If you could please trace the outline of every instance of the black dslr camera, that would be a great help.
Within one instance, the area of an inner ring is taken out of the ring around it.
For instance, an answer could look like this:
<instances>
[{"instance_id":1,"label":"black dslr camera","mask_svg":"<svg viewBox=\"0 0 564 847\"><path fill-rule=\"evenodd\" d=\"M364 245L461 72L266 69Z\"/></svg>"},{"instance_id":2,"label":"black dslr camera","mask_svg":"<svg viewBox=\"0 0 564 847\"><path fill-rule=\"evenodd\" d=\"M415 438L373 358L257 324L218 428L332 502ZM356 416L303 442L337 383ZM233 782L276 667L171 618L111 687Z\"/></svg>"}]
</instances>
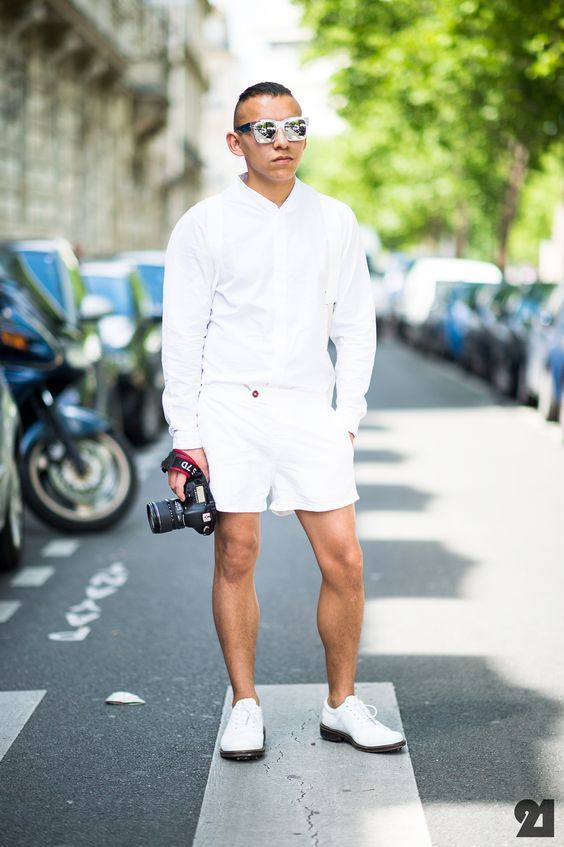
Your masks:
<instances>
[{"instance_id":1,"label":"black dslr camera","mask_svg":"<svg viewBox=\"0 0 564 847\"><path fill-rule=\"evenodd\" d=\"M204 473L188 454L183 451L172 450L160 465L165 474L170 469L178 470L186 476L185 489L185 500L164 500L148 503L146 507L149 524L153 533L163 533L187 527L193 528L202 535L210 535L214 531L217 518L215 503L207 480Z\"/></svg>"}]
</instances>

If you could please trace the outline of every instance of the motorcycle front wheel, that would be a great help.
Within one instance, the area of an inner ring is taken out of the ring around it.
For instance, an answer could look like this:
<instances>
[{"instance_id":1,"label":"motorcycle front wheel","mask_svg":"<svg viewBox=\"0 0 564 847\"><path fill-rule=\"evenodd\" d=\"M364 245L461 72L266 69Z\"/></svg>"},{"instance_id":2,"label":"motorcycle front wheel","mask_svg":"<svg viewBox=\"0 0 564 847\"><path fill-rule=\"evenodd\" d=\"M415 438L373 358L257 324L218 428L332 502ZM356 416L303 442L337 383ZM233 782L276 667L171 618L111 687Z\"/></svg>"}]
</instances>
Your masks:
<instances>
[{"instance_id":1,"label":"motorcycle front wheel","mask_svg":"<svg viewBox=\"0 0 564 847\"><path fill-rule=\"evenodd\" d=\"M132 506L138 491L139 484L135 462L132 451L126 440L112 433L102 432L76 439L75 444L86 465L86 473L80 475L70 458L65 453L63 445L57 442L37 441L29 447L21 461L22 490L26 504L43 521L64 531L75 533L106 529L122 519Z\"/></svg>"}]
</instances>

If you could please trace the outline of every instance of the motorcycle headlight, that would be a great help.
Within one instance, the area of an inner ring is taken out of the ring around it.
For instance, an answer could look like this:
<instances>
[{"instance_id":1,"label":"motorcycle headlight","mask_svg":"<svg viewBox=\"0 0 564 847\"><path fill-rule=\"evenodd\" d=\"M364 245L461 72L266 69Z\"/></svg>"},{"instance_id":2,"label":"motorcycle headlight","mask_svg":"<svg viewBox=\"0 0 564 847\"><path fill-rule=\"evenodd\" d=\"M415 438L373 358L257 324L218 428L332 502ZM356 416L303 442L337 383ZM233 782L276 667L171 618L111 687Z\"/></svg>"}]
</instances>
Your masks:
<instances>
[{"instance_id":1,"label":"motorcycle headlight","mask_svg":"<svg viewBox=\"0 0 564 847\"><path fill-rule=\"evenodd\" d=\"M135 329L135 325L128 317L120 315L109 315L99 321L99 332L103 345L108 348L115 350L121 350L127 348L132 341Z\"/></svg>"},{"instance_id":2,"label":"motorcycle headlight","mask_svg":"<svg viewBox=\"0 0 564 847\"><path fill-rule=\"evenodd\" d=\"M85 369L92 363L88 356L85 343L81 342L72 342L68 344L65 355L67 362L72 368L80 370Z\"/></svg>"}]
</instances>

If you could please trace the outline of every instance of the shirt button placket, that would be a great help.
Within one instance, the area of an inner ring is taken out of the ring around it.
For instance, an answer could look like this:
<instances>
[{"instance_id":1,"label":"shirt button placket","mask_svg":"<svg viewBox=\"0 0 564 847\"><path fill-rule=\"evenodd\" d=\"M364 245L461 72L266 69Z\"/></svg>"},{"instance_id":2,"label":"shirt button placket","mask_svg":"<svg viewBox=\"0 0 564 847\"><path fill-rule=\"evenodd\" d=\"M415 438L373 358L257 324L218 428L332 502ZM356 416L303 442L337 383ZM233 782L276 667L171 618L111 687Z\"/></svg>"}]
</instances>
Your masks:
<instances>
[{"instance_id":1,"label":"shirt button placket","mask_svg":"<svg viewBox=\"0 0 564 847\"><path fill-rule=\"evenodd\" d=\"M287 332L286 321L286 281L288 270L287 264L288 260L286 224L284 215L279 209L275 217L273 237L274 251L273 249L274 267L273 280L274 284L273 297L273 310L274 314L272 347L273 351L273 359L271 373L271 382L278 385L283 378L285 367L286 341Z\"/></svg>"}]
</instances>

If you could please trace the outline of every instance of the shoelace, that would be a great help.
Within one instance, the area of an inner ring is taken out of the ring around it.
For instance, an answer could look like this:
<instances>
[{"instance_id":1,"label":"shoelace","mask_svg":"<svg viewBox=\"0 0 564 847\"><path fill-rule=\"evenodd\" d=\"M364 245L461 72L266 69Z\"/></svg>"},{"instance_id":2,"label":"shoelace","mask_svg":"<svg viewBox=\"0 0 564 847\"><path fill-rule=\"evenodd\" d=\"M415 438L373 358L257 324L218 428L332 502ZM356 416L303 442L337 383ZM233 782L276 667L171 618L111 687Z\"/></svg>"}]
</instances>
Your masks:
<instances>
[{"instance_id":1,"label":"shoelace","mask_svg":"<svg viewBox=\"0 0 564 847\"><path fill-rule=\"evenodd\" d=\"M232 714L235 727L241 726L246 726L250 721L256 725L259 723L259 714L257 710L251 708L241 707L241 708L233 710Z\"/></svg>"},{"instance_id":2,"label":"shoelace","mask_svg":"<svg viewBox=\"0 0 564 847\"><path fill-rule=\"evenodd\" d=\"M348 708L358 720L364 723L368 722L374 724L380 723L376 720L377 708L372 704L366 704L359 700L347 704ZM373 713L368 710L374 709Z\"/></svg>"}]
</instances>

